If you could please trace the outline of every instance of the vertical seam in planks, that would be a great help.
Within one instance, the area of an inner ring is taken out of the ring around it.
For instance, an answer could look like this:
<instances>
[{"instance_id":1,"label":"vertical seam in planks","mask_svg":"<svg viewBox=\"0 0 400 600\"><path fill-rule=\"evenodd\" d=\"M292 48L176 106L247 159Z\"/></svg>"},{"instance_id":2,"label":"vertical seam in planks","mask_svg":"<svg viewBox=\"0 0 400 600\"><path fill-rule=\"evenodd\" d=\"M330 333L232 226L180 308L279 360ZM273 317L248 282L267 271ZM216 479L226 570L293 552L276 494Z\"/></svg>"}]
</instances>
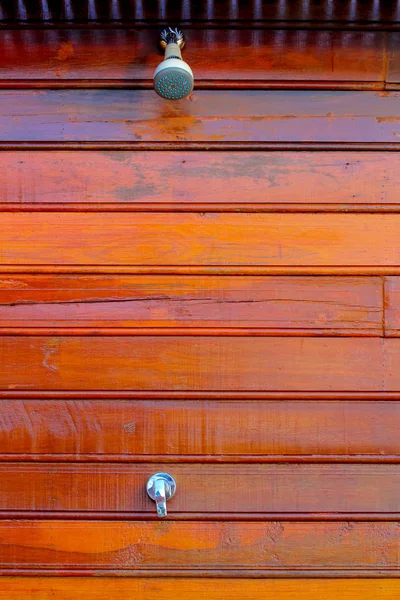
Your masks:
<instances>
[{"instance_id":1,"label":"vertical seam in planks","mask_svg":"<svg viewBox=\"0 0 400 600\"><path fill-rule=\"evenodd\" d=\"M387 337L386 324L387 301L386 294L386 278L384 275L382 278L382 333L383 337Z\"/></svg>"},{"instance_id":2,"label":"vertical seam in planks","mask_svg":"<svg viewBox=\"0 0 400 600\"><path fill-rule=\"evenodd\" d=\"M382 294L383 298L382 315L382 326L383 330L382 347L382 390L383 392L387 391L387 359L386 354L387 350L386 337L386 307L387 303L386 298L386 276L382 276Z\"/></svg>"}]
</instances>

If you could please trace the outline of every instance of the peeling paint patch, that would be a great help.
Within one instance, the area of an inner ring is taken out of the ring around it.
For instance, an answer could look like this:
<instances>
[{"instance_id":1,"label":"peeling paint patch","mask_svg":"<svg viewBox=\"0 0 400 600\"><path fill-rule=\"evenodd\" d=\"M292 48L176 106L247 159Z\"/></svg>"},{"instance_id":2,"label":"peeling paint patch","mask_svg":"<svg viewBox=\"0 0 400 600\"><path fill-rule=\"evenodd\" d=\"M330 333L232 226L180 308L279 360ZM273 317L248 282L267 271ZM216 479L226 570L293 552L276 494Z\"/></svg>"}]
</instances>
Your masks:
<instances>
[{"instance_id":1,"label":"peeling paint patch","mask_svg":"<svg viewBox=\"0 0 400 600\"><path fill-rule=\"evenodd\" d=\"M70 42L64 42L60 43L60 45L56 55L56 59L60 61L66 61L72 57L73 55L74 57L75 52L72 41L68 41Z\"/></svg>"},{"instance_id":2,"label":"peeling paint patch","mask_svg":"<svg viewBox=\"0 0 400 600\"><path fill-rule=\"evenodd\" d=\"M58 349L58 344L59 342L57 338L50 338L42 347L41 345L41 350L44 355L42 362L43 367L49 372L57 372L59 367L55 364L55 360Z\"/></svg>"},{"instance_id":3,"label":"peeling paint patch","mask_svg":"<svg viewBox=\"0 0 400 600\"><path fill-rule=\"evenodd\" d=\"M400 122L400 116L393 116L391 117L376 117L377 124L378 123L395 123Z\"/></svg>"},{"instance_id":4,"label":"peeling paint patch","mask_svg":"<svg viewBox=\"0 0 400 600\"><path fill-rule=\"evenodd\" d=\"M131 422L123 425L123 428L124 432L130 434L135 432L136 428L136 424L135 422Z\"/></svg>"}]
</instances>

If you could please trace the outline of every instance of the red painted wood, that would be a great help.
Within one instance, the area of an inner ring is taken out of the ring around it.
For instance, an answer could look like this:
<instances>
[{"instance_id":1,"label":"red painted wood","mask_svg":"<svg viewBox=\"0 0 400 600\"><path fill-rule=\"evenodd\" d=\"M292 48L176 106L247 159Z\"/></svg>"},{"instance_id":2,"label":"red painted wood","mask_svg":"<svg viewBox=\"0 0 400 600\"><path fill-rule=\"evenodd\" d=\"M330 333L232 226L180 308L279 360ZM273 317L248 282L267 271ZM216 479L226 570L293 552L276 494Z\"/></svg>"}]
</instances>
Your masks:
<instances>
[{"instance_id":1,"label":"red painted wood","mask_svg":"<svg viewBox=\"0 0 400 600\"><path fill-rule=\"evenodd\" d=\"M133 17L147 26L135 32L113 28L5 31L0 76L0 141L3 159L0 169L0 386L3 398L0 405L0 574L39 575L35 593L28 580L22 596L55 594L41 582L42 575L105 575L226 577L328 576L333 577L398 576L398 410L400 386L399 341L381 336L396 333L396 281L398 250L397 152L399 144L399 91L385 92L386 85L398 87L396 35L382 31L381 15L389 19L384 28L396 26L394 14L352 4L353 22L374 32L329 31L326 22L310 24L307 9L274 4L268 24L264 6L220 3L213 13L238 25L225 31L204 25L204 7L179 6L179 17L193 24L184 56L195 69L198 86L189 99L173 105L160 100L149 87L153 68L159 59L145 15L160 19L161 2L137 14L138 2ZM170 522L156 520L154 504L145 496L144 482L153 471L164 469L177 476L178 494L169 504ZM264 31L275 19L290 25L301 20L305 27L325 27L325 31ZM91 21L119 7L101 0L83 5ZM11 18L33 17L30 0L9 10ZM348 28L350 15L333 6L329 20ZM311 4L310 15L327 17L327 4L320 9ZM39 18L56 11L52 2L41 6ZM258 29L237 19L259 19ZM235 593L226 586L224 598Z\"/></svg>"},{"instance_id":2,"label":"red painted wood","mask_svg":"<svg viewBox=\"0 0 400 600\"><path fill-rule=\"evenodd\" d=\"M220 210L232 210L232 206L259 211L266 205L273 209L287 209L291 204L299 210L314 210L321 205L336 210L353 206L355 210L377 206L381 210L399 206L398 191L400 184L398 153L341 151L322 152L198 151L92 151L6 151L1 154L0 169L0 207L12 206L18 209L29 207L40 209L44 206L77 209L82 205L101 210L105 205L118 210L133 210L144 206L152 209L185 204L188 210L197 210L196 205L211 206L221 204Z\"/></svg>"},{"instance_id":3,"label":"red painted wood","mask_svg":"<svg viewBox=\"0 0 400 600\"><path fill-rule=\"evenodd\" d=\"M5 390L110 390L171 391L393 391L400 391L399 341L374 338L228 337L147 336L118 337L4 336L0 338L0 361L3 367L0 371L0 389Z\"/></svg>"},{"instance_id":4,"label":"red painted wood","mask_svg":"<svg viewBox=\"0 0 400 600\"><path fill-rule=\"evenodd\" d=\"M385 32L280 30L270 31L255 29L234 30L203 27L199 30L184 28L187 40L183 58L194 68L197 88L212 83L222 88L228 83L244 82L248 85L255 86L271 81L312 81L317 88L323 82L334 82L333 86L375 83L383 87L385 62ZM137 84L150 84L155 68L163 57L158 45L159 27L152 29L73 29L9 30L0 39L0 50L2 61L0 67L0 87L7 82L28 82L33 86L77 82L84 87L88 81L127 87ZM389 33L388 42L397 34Z\"/></svg>"},{"instance_id":5,"label":"red painted wood","mask_svg":"<svg viewBox=\"0 0 400 600\"><path fill-rule=\"evenodd\" d=\"M385 316L385 335L398 337L400 333L400 277L385 277L385 289L384 287L385 294L384 300L385 304L385 308L384 312Z\"/></svg>"},{"instance_id":6,"label":"red painted wood","mask_svg":"<svg viewBox=\"0 0 400 600\"><path fill-rule=\"evenodd\" d=\"M22 400L1 399L0 404L0 460L103 461L109 460L122 461L177 461L181 455L185 461L254 461L267 462L280 460L291 461L370 461L400 460L400 440L399 436L400 402L386 397L380 401L357 397L352 400L343 399L341 394L324 400L287 399L281 394L277 400L257 398L252 400L240 399L194 399L188 394L179 399L122 400L123 392L116 399L98 400L81 395L79 400L54 400L34 398Z\"/></svg>"},{"instance_id":7,"label":"red painted wood","mask_svg":"<svg viewBox=\"0 0 400 600\"><path fill-rule=\"evenodd\" d=\"M366 92L362 94L356 91L249 91L239 90L223 91L201 90L176 103L168 103L150 90L2 90L0 94L0 142L66 142L70 141L81 142L254 142L377 142L388 143L399 142L400 122L398 115L399 92Z\"/></svg>"},{"instance_id":8,"label":"red painted wood","mask_svg":"<svg viewBox=\"0 0 400 600\"><path fill-rule=\"evenodd\" d=\"M391 514L393 519L400 516L400 475L398 465L235 465L167 464L161 463L152 464L125 465L105 464L56 465L52 463L0 463L0 475L3 489L0 499L0 514L8 513L12 516L25 512L51 517L53 511L69 518L78 513L89 519L91 514L110 513L115 520L121 512L125 515L143 515L156 519L155 505L146 495L145 484L152 473L168 471L176 480L178 492L168 504L168 513L171 519L207 518L222 519L232 514L237 518L262 518L266 515L287 514L295 518L297 514L307 514L316 518L323 513L330 513L340 519L340 515L368 514L370 518L379 518L382 513Z\"/></svg>"},{"instance_id":9,"label":"red painted wood","mask_svg":"<svg viewBox=\"0 0 400 600\"><path fill-rule=\"evenodd\" d=\"M122 327L217 328L261 328L264 332L301 333L335 335L382 334L382 282L380 278L308 278L282 277L154 276L54 276L16 275L0 277L0 328L24 327L31 328L77 327L96 328Z\"/></svg>"}]
</instances>

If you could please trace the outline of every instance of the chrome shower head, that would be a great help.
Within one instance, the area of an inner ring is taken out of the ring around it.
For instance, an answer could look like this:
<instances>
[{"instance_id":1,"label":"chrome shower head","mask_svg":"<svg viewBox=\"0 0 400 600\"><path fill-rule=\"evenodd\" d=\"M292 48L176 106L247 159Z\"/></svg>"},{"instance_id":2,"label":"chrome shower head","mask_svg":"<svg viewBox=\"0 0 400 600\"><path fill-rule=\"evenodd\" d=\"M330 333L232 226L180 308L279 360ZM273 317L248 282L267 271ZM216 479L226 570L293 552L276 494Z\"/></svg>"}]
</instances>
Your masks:
<instances>
[{"instance_id":1,"label":"chrome shower head","mask_svg":"<svg viewBox=\"0 0 400 600\"><path fill-rule=\"evenodd\" d=\"M155 72L153 81L155 91L162 97L169 100L178 100L186 97L192 92L194 84L194 78L193 73L189 65L182 60L181 50L185 43L183 35L181 31L177 29L168 28L161 33L160 40L160 44L165 50L165 56L163 61L157 68Z\"/></svg>"}]
</instances>

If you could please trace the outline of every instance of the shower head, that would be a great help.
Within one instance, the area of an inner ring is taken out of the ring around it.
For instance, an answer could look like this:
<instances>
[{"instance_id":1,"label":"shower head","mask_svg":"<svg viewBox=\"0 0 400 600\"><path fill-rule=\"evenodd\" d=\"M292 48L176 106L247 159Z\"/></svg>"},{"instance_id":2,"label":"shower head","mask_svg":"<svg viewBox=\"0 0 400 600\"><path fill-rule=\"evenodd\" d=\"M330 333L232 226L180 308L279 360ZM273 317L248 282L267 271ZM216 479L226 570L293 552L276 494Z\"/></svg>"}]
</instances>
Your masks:
<instances>
[{"instance_id":1,"label":"shower head","mask_svg":"<svg viewBox=\"0 0 400 600\"><path fill-rule=\"evenodd\" d=\"M185 43L183 35L181 31L177 29L168 28L161 33L160 43L165 51L165 56L163 61L158 66L155 72L153 81L155 91L162 97L169 100L178 100L186 97L192 92L194 84L194 78L193 73L189 65L182 60L181 50Z\"/></svg>"}]
</instances>

